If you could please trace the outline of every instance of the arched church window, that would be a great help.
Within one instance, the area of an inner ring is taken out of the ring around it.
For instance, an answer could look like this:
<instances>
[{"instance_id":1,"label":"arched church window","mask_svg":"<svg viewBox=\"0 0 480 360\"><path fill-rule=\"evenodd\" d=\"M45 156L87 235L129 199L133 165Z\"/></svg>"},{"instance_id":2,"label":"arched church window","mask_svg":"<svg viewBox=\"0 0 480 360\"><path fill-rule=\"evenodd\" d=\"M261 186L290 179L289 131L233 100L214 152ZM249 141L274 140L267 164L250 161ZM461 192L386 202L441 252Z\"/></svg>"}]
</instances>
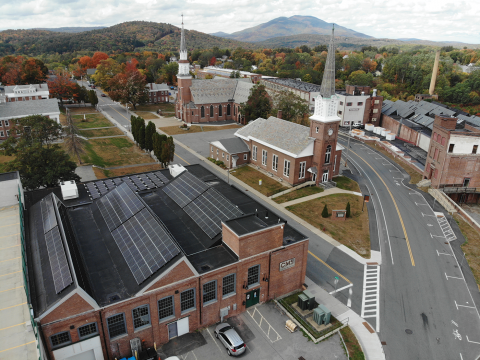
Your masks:
<instances>
[{"instance_id":1,"label":"arched church window","mask_svg":"<svg viewBox=\"0 0 480 360\"><path fill-rule=\"evenodd\" d=\"M214 115L214 108L212 104L210 107L210 117L213 117Z\"/></svg>"},{"instance_id":2,"label":"arched church window","mask_svg":"<svg viewBox=\"0 0 480 360\"><path fill-rule=\"evenodd\" d=\"M223 109L222 105L219 105L219 117L223 116Z\"/></svg>"},{"instance_id":3,"label":"arched church window","mask_svg":"<svg viewBox=\"0 0 480 360\"><path fill-rule=\"evenodd\" d=\"M227 116L230 116L231 114L231 107L229 103L227 106Z\"/></svg>"},{"instance_id":4,"label":"arched church window","mask_svg":"<svg viewBox=\"0 0 480 360\"><path fill-rule=\"evenodd\" d=\"M328 145L326 149L325 159L325 163L327 164L330 163L331 154L332 146L330 145Z\"/></svg>"},{"instance_id":5,"label":"arched church window","mask_svg":"<svg viewBox=\"0 0 480 360\"><path fill-rule=\"evenodd\" d=\"M205 116L205 109L203 105L201 108L201 118L204 118Z\"/></svg>"}]
</instances>

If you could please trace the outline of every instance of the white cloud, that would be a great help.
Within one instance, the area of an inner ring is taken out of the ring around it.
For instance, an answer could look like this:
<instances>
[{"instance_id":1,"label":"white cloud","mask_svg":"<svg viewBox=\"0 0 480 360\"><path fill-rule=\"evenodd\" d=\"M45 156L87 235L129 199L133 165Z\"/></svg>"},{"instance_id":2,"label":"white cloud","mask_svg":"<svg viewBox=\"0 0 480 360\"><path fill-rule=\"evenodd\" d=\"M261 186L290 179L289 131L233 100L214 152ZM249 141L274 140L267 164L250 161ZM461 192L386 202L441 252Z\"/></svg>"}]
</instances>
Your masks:
<instances>
[{"instance_id":1,"label":"white cloud","mask_svg":"<svg viewBox=\"0 0 480 360\"><path fill-rule=\"evenodd\" d=\"M441 0L422 2L411 0L396 1L378 0L332 0L328 2L311 0L276 0L270 1L246 0L242 1L228 0L179 0L172 2L161 0L75 0L18 0L14 2L0 2L0 28L5 29L14 29L38 27L89 26L111 26L125 21L142 20L170 23L178 26L181 22L181 12L185 15L185 28L210 33L221 31L230 33L261 24L281 16L306 15L314 16L328 22L334 22L347 28L379 38L417 38L429 40L459 41L480 44L480 23L477 19L480 9L480 2Z\"/></svg>"}]
</instances>

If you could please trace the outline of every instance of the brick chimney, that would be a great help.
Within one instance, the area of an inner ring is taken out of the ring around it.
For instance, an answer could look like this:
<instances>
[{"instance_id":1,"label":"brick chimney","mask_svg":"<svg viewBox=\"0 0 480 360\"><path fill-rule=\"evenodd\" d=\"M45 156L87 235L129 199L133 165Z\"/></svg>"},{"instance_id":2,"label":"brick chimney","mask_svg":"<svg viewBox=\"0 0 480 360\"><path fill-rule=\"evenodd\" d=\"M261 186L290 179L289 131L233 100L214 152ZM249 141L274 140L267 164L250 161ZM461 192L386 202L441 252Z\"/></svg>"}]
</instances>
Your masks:
<instances>
[{"instance_id":1,"label":"brick chimney","mask_svg":"<svg viewBox=\"0 0 480 360\"><path fill-rule=\"evenodd\" d=\"M278 110L277 114L277 118L282 119L282 110Z\"/></svg>"},{"instance_id":2,"label":"brick chimney","mask_svg":"<svg viewBox=\"0 0 480 360\"><path fill-rule=\"evenodd\" d=\"M434 125L436 125L448 130L455 130L457 122L457 118L453 117L443 116L439 115L435 115Z\"/></svg>"}]
</instances>

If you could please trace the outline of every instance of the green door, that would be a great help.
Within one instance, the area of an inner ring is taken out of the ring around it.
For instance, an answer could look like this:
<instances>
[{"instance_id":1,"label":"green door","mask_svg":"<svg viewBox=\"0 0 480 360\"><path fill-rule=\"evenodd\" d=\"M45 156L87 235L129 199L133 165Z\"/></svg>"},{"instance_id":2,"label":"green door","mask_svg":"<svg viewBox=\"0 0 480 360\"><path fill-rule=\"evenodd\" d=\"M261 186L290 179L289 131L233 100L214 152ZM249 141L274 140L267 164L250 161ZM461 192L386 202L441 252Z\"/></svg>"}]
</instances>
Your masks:
<instances>
[{"instance_id":1,"label":"green door","mask_svg":"<svg viewBox=\"0 0 480 360\"><path fill-rule=\"evenodd\" d=\"M260 289L256 289L246 294L246 308L255 305L259 303L259 299Z\"/></svg>"}]
</instances>

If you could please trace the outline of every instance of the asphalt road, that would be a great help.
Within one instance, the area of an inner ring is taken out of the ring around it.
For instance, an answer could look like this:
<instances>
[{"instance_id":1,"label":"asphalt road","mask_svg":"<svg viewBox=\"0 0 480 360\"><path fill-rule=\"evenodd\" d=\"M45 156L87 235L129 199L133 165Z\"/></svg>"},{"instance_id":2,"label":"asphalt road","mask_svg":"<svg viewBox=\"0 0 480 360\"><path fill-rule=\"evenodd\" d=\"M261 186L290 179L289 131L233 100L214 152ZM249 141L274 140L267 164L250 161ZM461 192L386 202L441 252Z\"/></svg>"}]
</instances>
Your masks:
<instances>
[{"instance_id":1,"label":"asphalt road","mask_svg":"<svg viewBox=\"0 0 480 360\"><path fill-rule=\"evenodd\" d=\"M374 325L379 332L381 341L387 342L384 348L387 359L477 359L480 355L480 316L476 307L478 303L478 287L476 293L471 291L477 286L471 283L473 277L468 266L460 267L457 259L459 246L464 240L457 231L457 239L448 243L428 200L430 196L407 186L409 177L400 167L366 145L353 141L348 156L351 165L357 168L371 192L372 197L376 204L382 262L380 273L380 295L379 324ZM340 144L347 146L346 137L341 137Z\"/></svg>"}]
</instances>

